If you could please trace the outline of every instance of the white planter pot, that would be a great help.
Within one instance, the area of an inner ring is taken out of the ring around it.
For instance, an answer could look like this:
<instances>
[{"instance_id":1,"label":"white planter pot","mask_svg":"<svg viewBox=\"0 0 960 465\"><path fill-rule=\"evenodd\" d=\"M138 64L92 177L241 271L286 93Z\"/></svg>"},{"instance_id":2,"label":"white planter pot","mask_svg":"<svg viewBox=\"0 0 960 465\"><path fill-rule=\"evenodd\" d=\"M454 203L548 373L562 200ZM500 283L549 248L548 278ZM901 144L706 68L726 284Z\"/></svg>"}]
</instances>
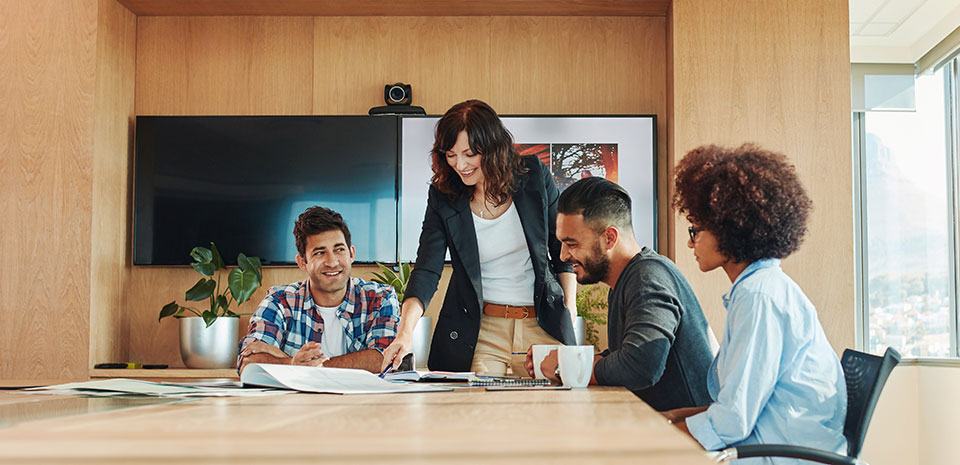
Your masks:
<instances>
[{"instance_id":1,"label":"white planter pot","mask_svg":"<svg viewBox=\"0 0 960 465\"><path fill-rule=\"evenodd\" d=\"M585 322L583 317L577 316L574 322L574 331L577 345L585 345Z\"/></svg>"},{"instance_id":2,"label":"white planter pot","mask_svg":"<svg viewBox=\"0 0 960 465\"><path fill-rule=\"evenodd\" d=\"M424 316L419 319L413 335L413 348L415 368L420 369L426 369L432 337L432 318Z\"/></svg>"},{"instance_id":3,"label":"white planter pot","mask_svg":"<svg viewBox=\"0 0 960 465\"><path fill-rule=\"evenodd\" d=\"M185 317L179 318L180 344L181 357L186 367L204 369L230 368L235 367L238 353L238 343L239 317L218 317L210 327L206 327L203 319L199 317Z\"/></svg>"}]
</instances>

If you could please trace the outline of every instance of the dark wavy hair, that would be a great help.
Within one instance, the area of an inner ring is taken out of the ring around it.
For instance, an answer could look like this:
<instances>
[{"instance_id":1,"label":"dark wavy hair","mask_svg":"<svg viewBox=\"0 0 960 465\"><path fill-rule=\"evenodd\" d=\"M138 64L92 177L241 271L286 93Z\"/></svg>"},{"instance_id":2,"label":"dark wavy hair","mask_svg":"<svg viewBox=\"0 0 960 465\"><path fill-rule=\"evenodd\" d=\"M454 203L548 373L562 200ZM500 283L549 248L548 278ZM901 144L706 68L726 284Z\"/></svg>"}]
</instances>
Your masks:
<instances>
[{"instance_id":1,"label":"dark wavy hair","mask_svg":"<svg viewBox=\"0 0 960 465\"><path fill-rule=\"evenodd\" d=\"M306 243L309 236L333 230L340 230L343 234L348 248L351 247L351 236L348 227L340 214L330 209L319 206L313 206L304 211L298 218L294 226L293 233L295 237L295 242L298 253L305 259L307 258L305 252Z\"/></svg>"},{"instance_id":2,"label":"dark wavy hair","mask_svg":"<svg viewBox=\"0 0 960 465\"><path fill-rule=\"evenodd\" d=\"M467 132L470 149L476 154L482 155L481 168L484 178L484 195L492 204L501 205L508 201L515 191L517 179L525 172L520 157L515 148L512 135L504 126L494 110L487 104L479 100L468 100L452 106L438 122L435 133L435 142L431 152L433 173L431 184L453 201L465 195L473 195L474 186L466 186L452 167L446 162L446 153L454 146L461 130Z\"/></svg>"},{"instance_id":3,"label":"dark wavy hair","mask_svg":"<svg viewBox=\"0 0 960 465\"><path fill-rule=\"evenodd\" d=\"M673 206L698 228L711 232L716 238L719 252L738 263L749 263L766 258L785 258L798 249L807 231L807 221L812 205L795 171L784 155L766 150L752 144L745 144L735 149L729 149L713 145L699 147L689 152L677 165Z\"/></svg>"}]
</instances>

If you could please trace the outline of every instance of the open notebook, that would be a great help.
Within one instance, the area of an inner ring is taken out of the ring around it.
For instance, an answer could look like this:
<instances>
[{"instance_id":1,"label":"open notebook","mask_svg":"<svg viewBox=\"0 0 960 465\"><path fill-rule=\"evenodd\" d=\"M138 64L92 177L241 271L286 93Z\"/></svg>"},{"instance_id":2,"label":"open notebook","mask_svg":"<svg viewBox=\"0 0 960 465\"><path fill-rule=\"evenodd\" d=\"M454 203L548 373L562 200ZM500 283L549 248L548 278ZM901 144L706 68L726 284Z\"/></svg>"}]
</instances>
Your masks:
<instances>
[{"instance_id":1,"label":"open notebook","mask_svg":"<svg viewBox=\"0 0 960 465\"><path fill-rule=\"evenodd\" d=\"M429 382L469 382L472 380L477 379L477 375L473 372L456 372L434 371L409 370L405 371L391 372L386 374L384 378L390 381L406 381Z\"/></svg>"},{"instance_id":2,"label":"open notebook","mask_svg":"<svg viewBox=\"0 0 960 465\"><path fill-rule=\"evenodd\" d=\"M365 370L354 369L265 364L254 363L245 367L241 375L241 381L244 386L250 385L295 390L305 392L343 394L373 394L450 391L449 388L418 384L401 384L389 382Z\"/></svg>"}]
</instances>

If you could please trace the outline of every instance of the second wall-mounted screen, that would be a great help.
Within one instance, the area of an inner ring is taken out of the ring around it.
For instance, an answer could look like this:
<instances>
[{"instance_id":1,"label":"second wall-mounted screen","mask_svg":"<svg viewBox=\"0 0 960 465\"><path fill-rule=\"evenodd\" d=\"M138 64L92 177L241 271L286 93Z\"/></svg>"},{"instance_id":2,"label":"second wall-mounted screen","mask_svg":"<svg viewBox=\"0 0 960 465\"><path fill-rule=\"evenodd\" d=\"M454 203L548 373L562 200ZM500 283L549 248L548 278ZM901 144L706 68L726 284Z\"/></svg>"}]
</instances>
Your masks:
<instances>
[{"instance_id":1,"label":"second wall-mounted screen","mask_svg":"<svg viewBox=\"0 0 960 465\"><path fill-rule=\"evenodd\" d=\"M503 122L514 138L515 145L521 155L537 156L550 168L561 191L577 180L589 176L602 176L621 185L630 193L633 203L633 223L638 242L656 250L657 214L656 157L656 116L501 116ZM401 123L400 261L415 261L430 179L432 174L430 152L433 145L435 127L440 117L403 117Z\"/></svg>"}]
</instances>

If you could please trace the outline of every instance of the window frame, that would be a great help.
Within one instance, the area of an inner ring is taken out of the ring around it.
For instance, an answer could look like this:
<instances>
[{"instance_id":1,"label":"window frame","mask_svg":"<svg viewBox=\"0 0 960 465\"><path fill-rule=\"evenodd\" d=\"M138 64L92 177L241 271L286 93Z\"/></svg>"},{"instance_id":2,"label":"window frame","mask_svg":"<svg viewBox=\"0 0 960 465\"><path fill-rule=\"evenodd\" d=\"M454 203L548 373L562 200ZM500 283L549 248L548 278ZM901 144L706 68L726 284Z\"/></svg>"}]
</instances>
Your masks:
<instances>
[{"instance_id":1,"label":"window frame","mask_svg":"<svg viewBox=\"0 0 960 465\"><path fill-rule=\"evenodd\" d=\"M948 232L949 276L951 305L949 317L950 331L950 357L955 358L960 357L960 342L958 342L958 316L960 312L957 299L960 295L960 259L957 254L960 249L960 225L958 221L960 217L960 159L958 159L957 128L957 82L958 58L953 58L944 65L945 133L945 147L947 152L946 161L947 184Z\"/></svg>"},{"instance_id":2,"label":"window frame","mask_svg":"<svg viewBox=\"0 0 960 465\"><path fill-rule=\"evenodd\" d=\"M960 187L960 129L957 125L960 108L958 104L958 75L960 71L960 57L955 57L931 72L944 68L945 138L945 168L947 199L948 284L950 299L948 314L950 349L947 357L905 357L926 364L941 364L945 361L952 365L960 361L960 282ZM864 143L866 135L866 111L853 111L851 117L851 134L853 177L854 229L854 256L855 306L857 313L855 320L855 341L858 350L868 352L870 348L869 270L867 205L868 199L865 180L866 158Z\"/></svg>"}]
</instances>

